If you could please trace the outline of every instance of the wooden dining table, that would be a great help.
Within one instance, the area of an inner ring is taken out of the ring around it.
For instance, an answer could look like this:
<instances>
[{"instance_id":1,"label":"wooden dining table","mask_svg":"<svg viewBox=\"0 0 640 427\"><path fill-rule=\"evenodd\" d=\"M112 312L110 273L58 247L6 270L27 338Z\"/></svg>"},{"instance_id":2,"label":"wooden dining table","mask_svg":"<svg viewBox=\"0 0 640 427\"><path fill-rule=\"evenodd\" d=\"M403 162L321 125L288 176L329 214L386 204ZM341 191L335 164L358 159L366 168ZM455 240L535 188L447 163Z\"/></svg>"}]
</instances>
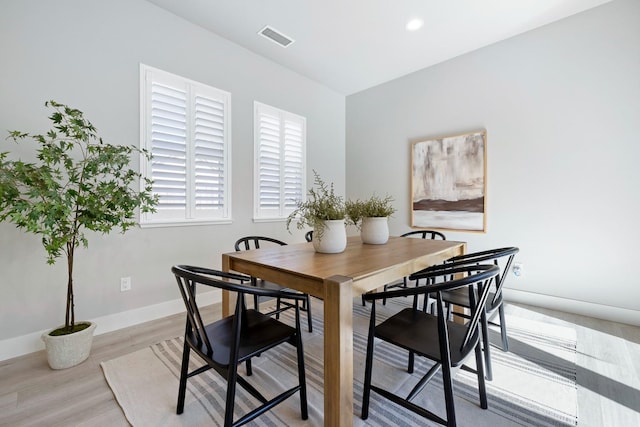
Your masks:
<instances>
[{"instance_id":1,"label":"wooden dining table","mask_svg":"<svg viewBox=\"0 0 640 427\"><path fill-rule=\"evenodd\" d=\"M466 253L466 243L462 242L398 237L390 237L388 243L379 245L363 244L359 236L349 237L345 252L334 254L316 253L312 243L304 243L222 254L222 270L233 271L261 278L324 300L324 426L353 426L353 337L352 310L355 297L378 288L449 258ZM228 292L224 291L222 297L223 317L232 314L232 301Z\"/></svg>"}]
</instances>

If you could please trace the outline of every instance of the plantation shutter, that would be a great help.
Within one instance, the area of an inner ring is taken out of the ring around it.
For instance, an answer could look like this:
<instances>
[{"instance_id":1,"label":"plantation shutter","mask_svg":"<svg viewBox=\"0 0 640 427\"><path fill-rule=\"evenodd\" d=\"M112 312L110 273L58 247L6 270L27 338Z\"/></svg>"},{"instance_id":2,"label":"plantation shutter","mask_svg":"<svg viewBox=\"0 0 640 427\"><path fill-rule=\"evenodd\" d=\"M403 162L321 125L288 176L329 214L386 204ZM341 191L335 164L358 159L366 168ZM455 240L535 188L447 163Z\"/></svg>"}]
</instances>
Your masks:
<instances>
[{"instance_id":1,"label":"plantation shutter","mask_svg":"<svg viewBox=\"0 0 640 427\"><path fill-rule=\"evenodd\" d=\"M152 192L158 196L157 212L145 215L141 220L145 224L161 223L214 221L229 218L229 192L228 171L229 143L228 130L230 97L228 93L148 67L143 67L143 118L145 134L143 138L146 149L151 152L152 158L146 165L145 176L153 180Z\"/></svg>"},{"instance_id":2,"label":"plantation shutter","mask_svg":"<svg viewBox=\"0 0 640 427\"><path fill-rule=\"evenodd\" d=\"M285 130L284 135L284 143L285 147L284 154L284 177L283 181L284 199L284 214L287 215L295 209L298 202L303 199L304 184L302 179L304 175L304 152L305 130L304 121L285 119L284 126Z\"/></svg>"},{"instance_id":3,"label":"plantation shutter","mask_svg":"<svg viewBox=\"0 0 640 427\"><path fill-rule=\"evenodd\" d=\"M153 193L158 195L159 202L156 208L159 212L163 212L165 217L180 217L184 215L187 200L186 175L187 169L186 124L187 94L184 89L173 88L157 82L152 82L151 97L151 150L152 156L150 177L153 181Z\"/></svg>"},{"instance_id":4,"label":"plantation shutter","mask_svg":"<svg viewBox=\"0 0 640 427\"><path fill-rule=\"evenodd\" d=\"M256 160L255 175L255 219L268 219L283 218L293 211L303 196L305 169L305 158L306 124L304 118L260 103L255 102L255 156Z\"/></svg>"},{"instance_id":5,"label":"plantation shutter","mask_svg":"<svg viewBox=\"0 0 640 427\"><path fill-rule=\"evenodd\" d=\"M225 205L225 168L225 107L223 102L207 95L203 92L197 92L194 98L194 132L193 136L194 146L194 165L193 170L195 217L223 216Z\"/></svg>"}]
</instances>

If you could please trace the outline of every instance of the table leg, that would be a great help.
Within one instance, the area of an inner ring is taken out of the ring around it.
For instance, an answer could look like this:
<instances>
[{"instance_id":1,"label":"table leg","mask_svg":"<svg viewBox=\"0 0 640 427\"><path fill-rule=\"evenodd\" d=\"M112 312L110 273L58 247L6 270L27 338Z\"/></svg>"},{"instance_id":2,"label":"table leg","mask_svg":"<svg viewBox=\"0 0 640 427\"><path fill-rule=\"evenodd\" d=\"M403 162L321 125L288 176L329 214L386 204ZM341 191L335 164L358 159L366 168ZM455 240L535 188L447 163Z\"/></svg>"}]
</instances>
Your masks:
<instances>
[{"instance_id":1,"label":"table leg","mask_svg":"<svg viewBox=\"0 0 640 427\"><path fill-rule=\"evenodd\" d=\"M454 313L456 313L469 314L468 310L466 310L462 307L454 305L453 310ZM453 318L454 322L460 324L464 324L466 323L466 319L464 317L460 316L456 316L454 315ZM459 253L458 253L453 256L457 256L466 254L466 242L460 249ZM460 277L455 277L458 278Z\"/></svg>"},{"instance_id":2,"label":"table leg","mask_svg":"<svg viewBox=\"0 0 640 427\"><path fill-rule=\"evenodd\" d=\"M334 276L324 281L325 292L324 303L324 397L324 426L353 426L353 361L352 280L342 276Z\"/></svg>"},{"instance_id":3,"label":"table leg","mask_svg":"<svg viewBox=\"0 0 640 427\"><path fill-rule=\"evenodd\" d=\"M231 303L230 292L222 289L222 317L228 317L232 312ZM226 272L230 272L230 265L229 258L223 254L222 259L222 271Z\"/></svg>"}]
</instances>

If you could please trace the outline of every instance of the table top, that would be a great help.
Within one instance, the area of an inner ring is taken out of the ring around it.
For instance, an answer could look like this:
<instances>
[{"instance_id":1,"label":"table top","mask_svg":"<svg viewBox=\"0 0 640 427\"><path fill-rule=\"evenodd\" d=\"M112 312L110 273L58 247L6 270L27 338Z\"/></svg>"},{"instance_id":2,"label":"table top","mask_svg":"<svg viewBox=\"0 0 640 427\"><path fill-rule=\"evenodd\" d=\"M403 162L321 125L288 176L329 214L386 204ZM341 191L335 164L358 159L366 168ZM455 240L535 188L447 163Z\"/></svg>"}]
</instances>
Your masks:
<instances>
[{"instance_id":1,"label":"table top","mask_svg":"<svg viewBox=\"0 0 640 427\"><path fill-rule=\"evenodd\" d=\"M348 237L347 246L344 252L336 254L324 254L315 252L312 242L222 254L228 260L230 269L267 280L308 293L321 298L323 294L322 284L324 280L337 276L343 276L352 279L354 292L361 293L369 291L463 252L466 244L462 242L398 237L390 237L388 243L381 245L363 244L359 236Z\"/></svg>"}]
</instances>

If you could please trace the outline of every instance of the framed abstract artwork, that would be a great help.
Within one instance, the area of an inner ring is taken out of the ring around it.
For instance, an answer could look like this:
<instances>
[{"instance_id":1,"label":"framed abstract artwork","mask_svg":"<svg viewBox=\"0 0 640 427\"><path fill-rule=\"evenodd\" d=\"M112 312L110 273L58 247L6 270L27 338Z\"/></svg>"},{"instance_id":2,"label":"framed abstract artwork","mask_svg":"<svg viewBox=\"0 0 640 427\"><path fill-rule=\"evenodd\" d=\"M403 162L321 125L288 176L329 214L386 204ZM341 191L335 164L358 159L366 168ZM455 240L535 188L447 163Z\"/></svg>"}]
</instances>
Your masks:
<instances>
[{"instance_id":1,"label":"framed abstract artwork","mask_svg":"<svg viewBox=\"0 0 640 427\"><path fill-rule=\"evenodd\" d=\"M486 129L464 134L429 139L412 143L411 214L411 227L463 231L486 232L486 148L487 138Z\"/></svg>"}]
</instances>

